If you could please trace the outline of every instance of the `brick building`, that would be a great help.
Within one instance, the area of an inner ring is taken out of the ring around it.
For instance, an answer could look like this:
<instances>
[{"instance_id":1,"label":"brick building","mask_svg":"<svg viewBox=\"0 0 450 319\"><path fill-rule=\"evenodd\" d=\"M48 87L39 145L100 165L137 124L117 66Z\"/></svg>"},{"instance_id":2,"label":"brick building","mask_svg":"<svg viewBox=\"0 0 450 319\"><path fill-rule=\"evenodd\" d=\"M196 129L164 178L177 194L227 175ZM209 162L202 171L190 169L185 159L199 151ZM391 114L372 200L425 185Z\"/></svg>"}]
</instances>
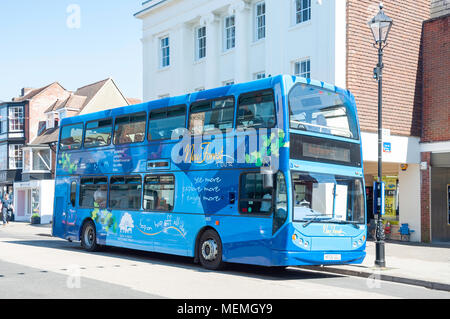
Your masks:
<instances>
[{"instance_id":1,"label":"brick building","mask_svg":"<svg viewBox=\"0 0 450 319\"><path fill-rule=\"evenodd\" d=\"M450 241L450 85L450 2L434 0L432 4L432 18L423 23L422 48L423 88L423 128L421 138L421 187L422 201L421 205L422 235L423 241Z\"/></svg>"}]
</instances>

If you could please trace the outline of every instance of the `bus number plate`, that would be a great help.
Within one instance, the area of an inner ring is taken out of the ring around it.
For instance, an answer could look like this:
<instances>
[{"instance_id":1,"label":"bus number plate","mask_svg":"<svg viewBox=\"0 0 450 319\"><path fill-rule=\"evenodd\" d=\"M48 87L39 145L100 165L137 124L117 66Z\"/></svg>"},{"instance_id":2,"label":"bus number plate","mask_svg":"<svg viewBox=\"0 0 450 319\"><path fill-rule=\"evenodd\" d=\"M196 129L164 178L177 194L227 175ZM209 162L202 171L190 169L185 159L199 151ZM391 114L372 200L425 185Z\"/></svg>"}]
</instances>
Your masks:
<instances>
[{"instance_id":1,"label":"bus number plate","mask_svg":"<svg viewBox=\"0 0 450 319\"><path fill-rule=\"evenodd\" d=\"M339 254L325 254L324 256L324 260L327 261L340 261L341 259L341 255Z\"/></svg>"}]
</instances>

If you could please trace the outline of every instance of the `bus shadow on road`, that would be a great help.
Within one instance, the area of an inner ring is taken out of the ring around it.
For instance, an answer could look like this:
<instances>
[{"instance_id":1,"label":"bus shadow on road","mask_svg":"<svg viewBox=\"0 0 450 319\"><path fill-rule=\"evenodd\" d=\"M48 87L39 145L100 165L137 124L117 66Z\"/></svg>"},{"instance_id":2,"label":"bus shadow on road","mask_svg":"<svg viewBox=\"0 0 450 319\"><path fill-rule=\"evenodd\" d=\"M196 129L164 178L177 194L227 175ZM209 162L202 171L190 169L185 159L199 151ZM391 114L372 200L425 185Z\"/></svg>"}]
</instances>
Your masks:
<instances>
[{"instance_id":1,"label":"bus shadow on road","mask_svg":"<svg viewBox=\"0 0 450 319\"><path fill-rule=\"evenodd\" d=\"M340 275L319 272L293 267L284 268L259 266L244 264L226 263L224 269L217 271L208 270L203 268L198 264L195 264L192 257L188 257L136 250L124 248L112 247L105 247L97 252L89 252L83 249L78 242L69 242L61 240L49 239L45 240L18 240L5 242L11 244L62 250L69 252L88 254L95 256L103 256L113 258L118 258L127 262L137 262L152 265L157 265L178 268L182 268L204 273L215 272L230 275L242 276L268 280L300 280L323 279L341 277Z\"/></svg>"}]
</instances>

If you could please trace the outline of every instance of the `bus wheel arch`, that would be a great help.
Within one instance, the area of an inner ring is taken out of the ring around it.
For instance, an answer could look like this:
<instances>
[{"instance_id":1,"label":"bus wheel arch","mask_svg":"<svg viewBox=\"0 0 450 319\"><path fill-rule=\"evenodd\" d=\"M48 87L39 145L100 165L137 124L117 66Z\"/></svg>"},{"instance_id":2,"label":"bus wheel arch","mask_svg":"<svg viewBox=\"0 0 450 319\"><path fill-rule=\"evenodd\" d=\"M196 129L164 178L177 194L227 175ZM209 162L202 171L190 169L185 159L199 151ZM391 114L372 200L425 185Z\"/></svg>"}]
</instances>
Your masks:
<instances>
[{"instance_id":1,"label":"bus wheel arch","mask_svg":"<svg viewBox=\"0 0 450 319\"><path fill-rule=\"evenodd\" d=\"M206 226L199 231L196 238L195 245L195 250L194 261L201 264L205 268L212 270L218 270L223 268L223 248L222 241L219 234L215 228L208 226ZM207 251L211 256L211 258L205 258L202 249Z\"/></svg>"}]
</instances>

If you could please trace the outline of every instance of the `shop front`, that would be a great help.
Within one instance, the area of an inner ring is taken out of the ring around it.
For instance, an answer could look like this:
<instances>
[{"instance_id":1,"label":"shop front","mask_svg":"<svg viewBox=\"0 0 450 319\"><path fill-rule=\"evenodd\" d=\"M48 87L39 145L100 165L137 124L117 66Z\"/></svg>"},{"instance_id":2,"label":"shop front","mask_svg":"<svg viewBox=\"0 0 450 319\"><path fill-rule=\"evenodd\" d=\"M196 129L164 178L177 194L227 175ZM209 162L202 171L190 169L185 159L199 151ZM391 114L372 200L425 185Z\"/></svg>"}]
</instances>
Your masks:
<instances>
[{"instance_id":1,"label":"shop front","mask_svg":"<svg viewBox=\"0 0 450 319\"><path fill-rule=\"evenodd\" d=\"M383 137L383 152L382 179L385 184L385 214L383 218L386 231L386 239L401 240L400 230L401 224L407 224L410 229L414 231L409 238L412 242L421 242L421 197L420 162L419 139L414 137L392 136L388 135ZM362 133L363 145L364 171L366 187L367 207L369 230L375 231L375 227L373 209L373 183L378 180L378 144L377 135L372 133Z\"/></svg>"},{"instance_id":2,"label":"shop front","mask_svg":"<svg viewBox=\"0 0 450 319\"><path fill-rule=\"evenodd\" d=\"M52 221L53 211L54 189L54 180L33 180L31 181L14 183L14 200L16 212L15 215L16 221L31 221L32 215L39 216L42 224L47 224Z\"/></svg>"}]
</instances>

